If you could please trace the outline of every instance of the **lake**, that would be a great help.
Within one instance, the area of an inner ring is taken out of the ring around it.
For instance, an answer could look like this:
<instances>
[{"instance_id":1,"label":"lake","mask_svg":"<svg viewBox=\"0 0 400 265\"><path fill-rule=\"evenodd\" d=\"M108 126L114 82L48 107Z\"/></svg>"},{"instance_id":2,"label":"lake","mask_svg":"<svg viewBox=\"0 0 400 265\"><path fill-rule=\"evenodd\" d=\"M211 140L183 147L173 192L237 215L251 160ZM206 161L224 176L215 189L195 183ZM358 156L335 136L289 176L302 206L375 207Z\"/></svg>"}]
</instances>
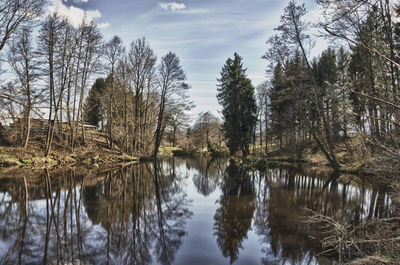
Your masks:
<instances>
[{"instance_id":1,"label":"lake","mask_svg":"<svg viewBox=\"0 0 400 265\"><path fill-rule=\"evenodd\" d=\"M275 166L262 171L245 171L226 160L186 159L173 158L129 167L119 167L94 173L81 168L34 171L28 178L22 172L13 178L0 178L0 264L199 264L337 264L335 256L318 255L323 251L314 237L323 236L323 231L313 231L305 222L306 208L337 218L347 224L358 224L371 219L389 217L394 210L390 198L384 190L378 189L351 176L330 176L318 170L307 170L293 166Z\"/></svg>"}]
</instances>

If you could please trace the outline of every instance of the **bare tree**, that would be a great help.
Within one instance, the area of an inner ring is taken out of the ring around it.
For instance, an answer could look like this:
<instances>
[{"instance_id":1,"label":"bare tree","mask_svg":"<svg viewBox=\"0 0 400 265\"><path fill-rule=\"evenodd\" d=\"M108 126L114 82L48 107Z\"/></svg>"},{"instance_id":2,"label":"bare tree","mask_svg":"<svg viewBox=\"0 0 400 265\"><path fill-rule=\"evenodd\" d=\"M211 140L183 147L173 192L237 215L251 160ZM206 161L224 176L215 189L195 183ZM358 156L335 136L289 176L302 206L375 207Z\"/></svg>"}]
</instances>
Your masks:
<instances>
[{"instance_id":1,"label":"bare tree","mask_svg":"<svg viewBox=\"0 0 400 265\"><path fill-rule=\"evenodd\" d=\"M80 84L79 82L80 94L79 105L77 117L77 122L81 121L82 137L83 144L85 144L85 135L83 106L84 102L85 90L87 86L90 76L97 71L100 67L100 61L102 42L102 35L95 24L91 23L87 24L84 20L82 24L79 29L82 33L81 36L83 36L83 52L84 56L78 72L80 76Z\"/></svg>"},{"instance_id":2,"label":"bare tree","mask_svg":"<svg viewBox=\"0 0 400 265\"><path fill-rule=\"evenodd\" d=\"M138 151L139 147L138 141L141 130L140 126L142 122L143 110L143 93L148 81L153 79L153 77L155 70L155 64L157 59L153 51L150 47L145 38L141 38L131 43L128 58L129 65L131 70L131 75L132 87L134 95L133 111L134 119L134 124L133 139L132 143L134 151Z\"/></svg>"},{"instance_id":3,"label":"bare tree","mask_svg":"<svg viewBox=\"0 0 400 265\"><path fill-rule=\"evenodd\" d=\"M55 121L53 119L53 108L56 113L55 85L55 72L56 68L55 61L55 57L56 47L59 35L60 23L60 19L58 14L54 13L48 16L43 22L39 33L38 42L38 54L41 59L42 63L42 68L43 76L48 76L49 94L49 110L48 123L45 152L46 156L48 156L50 152L51 145L52 139L52 129Z\"/></svg>"},{"instance_id":4,"label":"bare tree","mask_svg":"<svg viewBox=\"0 0 400 265\"><path fill-rule=\"evenodd\" d=\"M159 68L159 75L160 97L159 101L158 110L157 125L155 133L155 142L154 147L153 156L156 157L160 146L166 124L165 123L165 110L167 105L173 103L177 96L181 96L189 89L189 85L184 82L186 75L181 66L179 58L177 57L175 53L170 52L162 58L160 67Z\"/></svg>"},{"instance_id":5,"label":"bare tree","mask_svg":"<svg viewBox=\"0 0 400 265\"><path fill-rule=\"evenodd\" d=\"M58 84L61 89L67 93L65 101L67 120L69 128L69 134L68 141L70 146L73 147L74 141L74 128L75 128L71 114L71 110L70 105L71 105L72 89L75 78L78 75L75 73L77 66L76 67L77 55L76 57L77 49L76 44L79 43L77 35L78 33L76 29L64 19L62 22L62 25L60 35L60 44L58 48L60 56L58 62L60 70L58 72ZM62 112L63 108L61 108L60 113L60 130L62 133L62 122L63 116ZM62 101L60 106L63 107ZM61 99L63 100L63 96Z\"/></svg>"},{"instance_id":6,"label":"bare tree","mask_svg":"<svg viewBox=\"0 0 400 265\"><path fill-rule=\"evenodd\" d=\"M24 24L37 18L41 15L46 0L5 0L0 2L0 51L2 50L10 37L15 33L19 26Z\"/></svg>"},{"instance_id":7,"label":"bare tree","mask_svg":"<svg viewBox=\"0 0 400 265\"><path fill-rule=\"evenodd\" d=\"M20 100L25 103L24 112L23 133L22 131L23 139L22 147L26 148L28 144L30 133L30 120L31 112L36 97L35 92L32 86L38 77L37 68L34 61L34 52L31 41L31 28L27 27L23 27L18 32L10 43L8 55L8 61L18 79L20 86L20 90L19 94L24 98Z\"/></svg>"},{"instance_id":8,"label":"bare tree","mask_svg":"<svg viewBox=\"0 0 400 265\"><path fill-rule=\"evenodd\" d=\"M211 112L207 111L208 112L204 112L200 113L198 118L194 126L195 132L197 131L200 134L198 135L200 142L202 150L206 145L208 152L211 143L216 140L216 136L217 136L221 126L219 119L214 115Z\"/></svg>"},{"instance_id":9,"label":"bare tree","mask_svg":"<svg viewBox=\"0 0 400 265\"><path fill-rule=\"evenodd\" d=\"M128 105L130 101L131 100L127 99L131 97L129 92L130 92L129 76L130 68L129 68L126 56L124 56L119 62L116 69L116 75L115 77L117 86L122 90L123 96L123 113L124 135L124 141L123 146L125 150L125 152L128 152L128 147L129 125L128 118L129 114L129 110ZM108 99L111 97L107 97Z\"/></svg>"},{"instance_id":10,"label":"bare tree","mask_svg":"<svg viewBox=\"0 0 400 265\"><path fill-rule=\"evenodd\" d=\"M113 107L114 85L115 69L119 60L122 58L125 52L125 48L123 46L122 41L118 36L114 36L111 40L104 45L105 55L106 60L107 64L107 68L110 75L109 82L109 90L110 88L108 107L108 122L107 127L108 125L109 145L111 149L113 145L112 129L113 127Z\"/></svg>"},{"instance_id":11,"label":"bare tree","mask_svg":"<svg viewBox=\"0 0 400 265\"><path fill-rule=\"evenodd\" d=\"M189 125L189 115L186 113L189 111L193 108L195 107L194 103L188 99L188 96L184 96L180 101L173 104L169 105L166 111L167 113L167 126L170 126L172 130L171 140L172 146L176 146L177 144L177 134L179 130L183 129Z\"/></svg>"},{"instance_id":12,"label":"bare tree","mask_svg":"<svg viewBox=\"0 0 400 265\"><path fill-rule=\"evenodd\" d=\"M270 86L270 82L267 81L257 86L257 95L256 93L257 99L258 107L257 107L259 127L259 136L261 148L263 145L263 139L265 139L265 152L266 154L268 151L268 128L269 108L268 104L269 100L268 95L268 90ZM263 126L265 123L265 138L263 136Z\"/></svg>"}]
</instances>

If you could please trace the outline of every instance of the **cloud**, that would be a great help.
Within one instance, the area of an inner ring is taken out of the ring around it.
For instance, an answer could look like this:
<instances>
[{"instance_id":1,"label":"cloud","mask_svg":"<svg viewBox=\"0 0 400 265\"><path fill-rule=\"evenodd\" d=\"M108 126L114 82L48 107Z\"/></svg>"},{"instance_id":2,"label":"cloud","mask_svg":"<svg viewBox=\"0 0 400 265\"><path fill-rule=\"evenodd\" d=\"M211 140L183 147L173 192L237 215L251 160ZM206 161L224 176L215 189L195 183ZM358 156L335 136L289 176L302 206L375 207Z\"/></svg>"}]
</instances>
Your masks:
<instances>
[{"instance_id":1,"label":"cloud","mask_svg":"<svg viewBox=\"0 0 400 265\"><path fill-rule=\"evenodd\" d=\"M98 18L99 18L103 15L99 12L101 11L95 10L90 10L86 11L86 17L91 20Z\"/></svg>"},{"instance_id":2,"label":"cloud","mask_svg":"<svg viewBox=\"0 0 400 265\"><path fill-rule=\"evenodd\" d=\"M95 19L100 18L102 15L100 11L96 9L97 10L88 10L86 11L78 7L72 6L69 7L63 4L62 0L51 0L51 4L48 8L48 13L51 13L56 12L61 16L66 17L71 24L76 27L77 27L84 21L87 23L91 22ZM111 24L107 23L103 23L99 24L103 27L107 27ZM82 2L89 1L87 0L79 0Z\"/></svg>"},{"instance_id":3,"label":"cloud","mask_svg":"<svg viewBox=\"0 0 400 265\"><path fill-rule=\"evenodd\" d=\"M197 14L201 14L212 13L213 11L209 9L186 9L181 11L183 12L181 13L193 15Z\"/></svg>"},{"instance_id":4,"label":"cloud","mask_svg":"<svg viewBox=\"0 0 400 265\"><path fill-rule=\"evenodd\" d=\"M107 28L111 25L109 22L104 22L106 23L102 23L98 24L98 28L102 29Z\"/></svg>"},{"instance_id":5,"label":"cloud","mask_svg":"<svg viewBox=\"0 0 400 265\"><path fill-rule=\"evenodd\" d=\"M183 3L173 2L169 2L167 3L159 3L159 6L163 9L167 11L176 11L181 10L187 8L187 6Z\"/></svg>"}]
</instances>

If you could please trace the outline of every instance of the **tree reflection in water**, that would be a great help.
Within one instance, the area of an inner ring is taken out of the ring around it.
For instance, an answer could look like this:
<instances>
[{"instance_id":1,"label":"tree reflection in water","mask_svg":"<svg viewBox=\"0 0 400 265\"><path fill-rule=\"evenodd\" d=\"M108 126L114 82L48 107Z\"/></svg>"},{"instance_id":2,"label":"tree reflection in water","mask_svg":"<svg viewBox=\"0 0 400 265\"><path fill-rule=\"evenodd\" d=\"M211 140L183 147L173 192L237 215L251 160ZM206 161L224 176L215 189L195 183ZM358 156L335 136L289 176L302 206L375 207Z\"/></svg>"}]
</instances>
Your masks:
<instances>
[{"instance_id":1,"label":"tree reflection in water","mask_svg":"<svg viewBox=\"0 0 400 265\"><path fill-rule=\"evenodd\" d=\"M105 174L100 182L79 176L73 170L65 171L55 177L50 176L48 169L41 176L40 185L33 185L29 190L29 213L25 214L24 182L18 178L10 180L7 186L13 188L7 192L0 193L0 247L0 263L37 264L60 264L77 261L89 264L150 264L154 262L152 252L160 264L173 264L175 255L182 243L182 237L186 234L185 226L192 213L189 209L189 202L177 178L165 173L167 163L152 164L110 171ZM3 246L7 250L3 253Z\"/></svg>"},{"instance_id":2,"label":"tree reflection in water","mask_svg":"<svg viewBox=\"0 0 400 265\"><path fill-rule=\"evenodd\" d=\"M153 175L155 191L157 214L157 228L154 233L155 241L155 251L158 261L162 264L172 264L174 260L175 255L182 243L182 237L186 234L185 230L186 220L191 217L192 213L187 207L188 203L187 197L179 183L175 182L175 171L169 175L164 174L163 168L158 161L153 163ZM176 169L173 165L172 169Z\"/></svg>"},{"instance_id":3,"label":"tree reflection in water","mask_svg":"<svg viewBox=\"0 0 400 265\"><path fill-rule=\"evenodd\" d=\"M251 226L255 206L254 199L254 191L251 177L243 170L236 166L232 160L230 164L227 168L221 184L221 189L222 193L218 202L220 206L217 210L214 217L215 222L214 227L214 234L217 239L217 243L224 257L229 257L231 264L238 258L239 252L239 248L242 248L242 243L247 237L247 233Z\"/></svg>"},{"instance_id":4,"label":"tree reflection in water","mask_svg":"<svg viewBox=\"0 0 400 265\"><path fill-rule=\"evenodd\" d=\"M203 195L206 196L210 195L217 188L224 173L225 167L225 159L214 159L201 158L197 159L187 159L187 168L196 168L196 173L194 173L193 178L193 182L196 187L198 192Z\"/></svg>"},{"instance_id":5,"label":"tree reflection in water","mask_svg":"<svg viewBox=\"0 0 400 265\"><path fill-rule=\"evenodd\" d=\"M117 168L93 175L83 169L44 170L29 178L22 174L13 178L0 178L0 264L67 264L77 260L85 264L182 264L182 260L189 261L198 256L199 246L205 245L211 254L207 258L210 262L223 263L228 259L236 264L246 264L246 257L264 264L334 264L334 260L316 255L321 251L315 242L309 239L310 232L303 222L304 208L313 209L341 220L347 224L358 224L374 218L390 217L395 209L385 191L358 184L350 178L345 184L339 181L338 176L324 177L307 175L297 168L289 167L246 172L232 163L227 167L227 161L216 160L173 159L136 166ZM247 243L260 248L249 251ZM197 216L192 213L196 208L201 210ZM202 233L191 233L189 228ZM212 248L216 241L218 248Z\"/></svg>"},{"instance_id":6,"label":"tree reflection in water","mask_svg":"<svg viewBox=\"0 0 400 265\"><path fill-rule=\"evenodd\" d=\"M270 169L259 175L256 200L257 207L254 223L256 232L260 237L265 255L262 260L263 264L276 264L280 263L299 264L335 264L319 254L322 250L309 237L310 233L309 228L304 224L305 208L315 210L329 216L333 216L346 224L365 222L371 218L371 212L380 211L379 217L388 217L394 211L387 194L384 200L378 201L375 190L368 189L364 186L359 187L337 182L338 175L332 175L326 180L320 178L307 176L292 167L286 168ZM381 190L380 194L385 194Z\"/></svg>"}]
</instances>

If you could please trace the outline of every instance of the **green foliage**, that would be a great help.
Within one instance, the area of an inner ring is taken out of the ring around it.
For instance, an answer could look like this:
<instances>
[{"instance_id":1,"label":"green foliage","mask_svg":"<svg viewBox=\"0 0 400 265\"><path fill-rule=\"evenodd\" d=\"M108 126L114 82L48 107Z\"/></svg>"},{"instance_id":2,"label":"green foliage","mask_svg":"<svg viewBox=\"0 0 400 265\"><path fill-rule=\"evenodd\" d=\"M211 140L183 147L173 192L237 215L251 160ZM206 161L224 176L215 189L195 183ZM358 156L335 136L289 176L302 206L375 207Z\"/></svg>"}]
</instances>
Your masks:
<instances>
[{"instance_id":1,"label":"green foliage","mask_svg":"<svg viewBox=\"0 0 400 265\"><path fill-rule=\"evenodd\" d=\"M336 53L333 49L329 47L327 50L323 51L319 59L315 63L313 68L314 76L318 86L320 87L324 87L324 88L328 85L324 82L327 81L331 83L332 83L336 82L337 78L337 76Z\"/></svg>"},{"instance_id":2,"label":"green foliage","mask_svg":"<svg viewBox=\"0 0 400 265\"><path fill-rule=\"evenodd\" d=\"M6 153L0 153L0 166L5 166L3 167L10 166L17 166L21 164L19 160L10 155Z\"/></svg>"},{"instance_id":3,"label":"green foliage","mask_svg":"<svg viewBox=\"0 0 400 265\"><path fill-rule=\"evenodd\" d=\"M217 143L208 141L207 145L208 147L209 152L211 156L211 157L216 158L222 157L226 157L229 155L229 151L226 147L222 147L219 145Z\"/></svg>"},{"instance_id":4,"label":"green foliage","mask_svg":"<svg viewBox=\"0 0 400 265\"><path fill-rule=\"evenodd\" d=\"M383 22L377 12L372 9L367 15L357 34L357 41L361 43L350 47L352 53L348 70L350 79L350 86L354 91L387 100L392 101L395 91L395 80L391 84L389 76L391 69L388 74L387 62L364 46L374 49L379 49L383 52L388 52L383 49L387 44L385 42L385 36L383 33ZM365 117L369 115L371 132L373 136L378 135L380 130L384 129L375 118L381 116L384 120L386 115L390 116L390 114L380 110L379 104L375 101L355 93L350 93L350 99L353 111L356 116L356 123L360 130L364 129ZM394 87L389 88L390 84Z\"/></svg>"},{"instance_id":5,"label":"green foliage","mask_svg":"<svg viewBox=\"0 0 400 265\"><path fill-rule=\"evenodd\" d=\"M271 85L268 95L270 99L271 125L271 132L280 139L280 143L282 146L282 137L285 136L290 140L288 142L293 148L296 140L295 135L296 131L300 131L305 130L309 121L315 119L316 113L315 106L310 89L310 78L306 66L299 53L295 53L292 57L287 60L283 66L279 61L274 69Z\"/></svg>"},{"instance_id":6,"label":"green foliage","mask_svg":"<svg viewBox=\"0 0 400 265\"><path fill-rule=\"evenodd\" d=\"M329 48L322 52L320 57L314 61L313 66L313 72L314 78L317 84L318 90L318 98L322 99L319 104L323 105L326 110L326 116L328 120L331 133L334 137L338 137L341 129L341 122L339 110L339 98L340 92L338 88L329 84L336 84L338 77L338 68L336 52L335 50L329 47Z\"/></svg>"},{"instance_id":7,"label":"green foliage","mask_svg":"<svg viewBox=\"0 0 400 265\"><path fill-rule=\"evenodd\" d=\"M272 126L271 130L273 134L278 134L284 129L284 125L278 122L282 120L284 109L286 105L283 99L285 98L284 91L284 76L282 65L279 61L274 70L271 85L272 85L270 91L269 90L270 103Z\"/></svg>"},{"instance_id":8,"label":"green foliage","mask_svg":"<svg viewBox=\"0 0 400 265\"><path fill-rule=\"evenodd\" d=\"M105 91L106 87L106 83L104 79L102 78L98 78L95 82L92 87L89 91L89 94L86 100L85 109L85 118L86 122L92 125L97 126L102 119L102 110L101 97L102 95Z\"/></svg>"},{"instance_id":9,"label":"green foliage","mask_svg":"<svg viewBox=\"0 0 400 265\"><path fill-rule=\"evenodd\" d=\"M256 113L256 105L254 93L254 88L250 81L245 74L246 69L243 69L242 59L236 52L233 59L229 58L226 62L222 69L218 87L218 94L217 96L219 103L223 108L222 112L224 121L223 127L227 141L227 146L229 149L231 154L235 154L239 149L245 157L249 154L249 147L257 120Z\"/></svg>"}]
</instances>

